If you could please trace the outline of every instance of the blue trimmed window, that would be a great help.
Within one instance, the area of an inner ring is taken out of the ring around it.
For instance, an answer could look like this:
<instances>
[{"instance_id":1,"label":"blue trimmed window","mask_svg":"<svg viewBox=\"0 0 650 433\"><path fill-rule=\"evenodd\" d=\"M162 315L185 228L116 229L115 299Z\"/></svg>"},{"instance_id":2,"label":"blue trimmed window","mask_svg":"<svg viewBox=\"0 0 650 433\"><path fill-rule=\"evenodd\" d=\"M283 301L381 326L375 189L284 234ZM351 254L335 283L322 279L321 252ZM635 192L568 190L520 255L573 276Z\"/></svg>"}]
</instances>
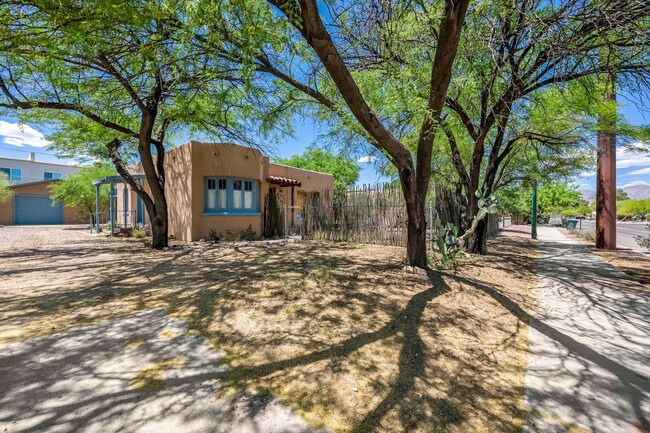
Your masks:
<instances>
[{"instance_id":1,"label":"blue trimmed window","mask_svg":"<svg viewBox=\"0 0 650 433\"><path fill-rule=\"evenodd\" d=\"M22 177L22 173L21 169L0 168L0 172L5 173L7 176L9 181L21 181Z\"/></svg>"},{"instance_id":2,"label":"blue trimmed window","mask_svg":"<svg viewBox=\"0 0 650 433\"><path fill-rule=\"evenodd\" d=\"M51 172L44 172L44 180L49 180L60 179L61 177L61 173Z\"/></svg>"},{"instance_id":3,"label":"blue trimmed window","mask_svg":"<svg viewBox=\"0 0 650 433\"><path fill-rule=\"evenodd\" d=\"M216 214L236 214L259 213L259 185L256 180L214 177L207 177L205 180L205 213Z\"/></svg>"}]
</instances>

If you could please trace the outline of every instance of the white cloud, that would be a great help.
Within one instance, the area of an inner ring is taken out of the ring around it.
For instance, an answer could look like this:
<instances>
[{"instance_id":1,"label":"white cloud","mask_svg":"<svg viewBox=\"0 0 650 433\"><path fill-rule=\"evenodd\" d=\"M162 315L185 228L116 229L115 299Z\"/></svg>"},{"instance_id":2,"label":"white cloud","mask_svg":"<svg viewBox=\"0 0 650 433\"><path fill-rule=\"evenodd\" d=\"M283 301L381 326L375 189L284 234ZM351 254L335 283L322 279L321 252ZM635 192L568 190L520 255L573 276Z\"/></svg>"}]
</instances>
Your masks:
<instances>
[{"instance_id":1,"label":"white cloud","mask_svg":"<svg viewBox=\"0 0 650 433\"><path fill-rule=\"evenodd\" d=\"M0 120L0 136L5 144L21 147L25 146L42 147L49 146L50 142L46 140L43 134L35 129L25 124L13 123Z\"/></svg>"},{"instance_id":2,"label":"white cloud","mask_svg":"<svg viewBox=\"0 0 650 433\"><path fill-rule=\"evenodd\" d=\"M648 168L646 168L633 171L626 174L627 175L643 175L650 174L650 167Z\"/></svg>"},{"instance_id":3,"label":"white cloud","mask_svg":"<svg viewBox=\"0 0 650 433\"><path fill-rule=\"evenodd\" d=\"M625 188L633 186L642 185L650 185L650 183L640 180L636 180L638 181L632 181L622 186L621 188Z\"/></svg>"},{"instance_id":4,"label":"white cloud","mask_svg":"<svg viewBox=\"0 0 650 433\"><path fill-rule=\"evenodd\" d=\"M627 151L624 149L617 149L617 168L641 167L650 166L650 152L639 152ZM641 143L639 143L633 147L639 148Z\"/></svg>"},{"instance_id":5,"label":"white cloud","mask_svg":"<svg viewBox=\"0 0 650 433\"><path fill-rule=\"evenodd\" d=\"M596 176L597 173L594 171L592 172L584 172L579 174L578 177L584 178L585 177L591 177Z\"/></svg>"},{"instance_id":6,"label":"white cloud","mask_svg":"<svg viewBox=\"0 0 650 433\"><path fill-rule=\"evenodd\" d=\"M377 158L374 156L368 155L370 156L365 156L358 159L357 162L360 163L368 163L375 162Z\"/></svg>"}]
</instances>

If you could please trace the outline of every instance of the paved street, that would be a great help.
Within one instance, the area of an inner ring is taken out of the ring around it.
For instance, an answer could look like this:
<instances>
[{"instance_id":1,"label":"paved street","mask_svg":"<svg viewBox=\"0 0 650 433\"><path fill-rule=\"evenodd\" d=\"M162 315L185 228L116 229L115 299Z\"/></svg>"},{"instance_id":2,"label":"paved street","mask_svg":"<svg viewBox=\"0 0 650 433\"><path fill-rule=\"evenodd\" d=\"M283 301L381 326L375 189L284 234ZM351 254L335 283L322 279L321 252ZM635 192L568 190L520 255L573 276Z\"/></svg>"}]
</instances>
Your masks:
<instances>
[{"instance_id":1,"label":"paved street","mask_svg":"<svg viewBox=\"0 0 650 433\"><path fill-rule=\"evenodd\" d=\"M650 231L646 229L647 223L631 222L617 222L617 243L619 247L632 249L641 252L650 253L647 249L640 247L635 241L634 236L646 236L650 235ZM595 230L595 221L583 220L582 223L582 228Z\"/></svg>"}]
</instances>

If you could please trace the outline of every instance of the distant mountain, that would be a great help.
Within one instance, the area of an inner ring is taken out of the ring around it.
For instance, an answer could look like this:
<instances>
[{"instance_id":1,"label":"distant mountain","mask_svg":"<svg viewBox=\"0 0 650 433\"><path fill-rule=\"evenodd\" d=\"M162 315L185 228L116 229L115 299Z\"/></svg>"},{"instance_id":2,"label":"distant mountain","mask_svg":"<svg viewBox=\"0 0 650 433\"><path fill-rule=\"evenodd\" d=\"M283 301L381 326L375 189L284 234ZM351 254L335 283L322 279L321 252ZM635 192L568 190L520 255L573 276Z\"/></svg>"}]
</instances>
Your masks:
<instances>
[{"instance_id":1,"label":"distant mountain","mask_svg":"<svg viewBox=\"0 0 650 433\"><path fill-rule=\"evenodd\" d=\"M579 191L582 196L583 200L584 200L590 203L596 200L596 192L594 191L589 190L585 189L580 189Z\"/></svg>"},{"instance_id":2,"label":"distant mountain","mask_svg":"<svg viewBox=\"0 0 650 433\"><path fill-rule=\"evenodd\" d=\"M633 186L629 186L623 189L628 195L632 199L645 199L650 198L650 185L635 185Z\"/></svg>"},{"instance_id":3,"label":"distant mountain","mask_svg":"<svg viewBox=\"0 0 650 433\"><path fill-rule=\"evenodd\" d=\"M650 185L635 185L633 186L629 186L623 189L631 199L645 199L650 198ZM596 192L591 190L584 189L580 189L579 191L585 201L591 202L595 201L596 197Z\"/></svg>"}]
</instances>

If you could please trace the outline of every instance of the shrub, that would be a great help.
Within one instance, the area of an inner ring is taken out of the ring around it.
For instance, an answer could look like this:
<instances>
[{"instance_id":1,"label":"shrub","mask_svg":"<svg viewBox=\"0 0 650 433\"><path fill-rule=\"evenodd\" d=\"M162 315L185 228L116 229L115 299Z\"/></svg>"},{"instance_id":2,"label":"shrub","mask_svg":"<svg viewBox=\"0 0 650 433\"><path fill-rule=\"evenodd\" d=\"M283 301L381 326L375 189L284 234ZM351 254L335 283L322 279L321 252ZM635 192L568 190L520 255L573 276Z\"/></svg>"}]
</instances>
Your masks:
<instances>
[{"instance_id":1,"label":"shrub","mask_svg":"<svg viewBox=\"0 0 650 433\"><path fill-rule=\"evenodd\" d=\"M256 232L252 229L252 225L249 225L249 227L239 232L237 239L239 241L253 241L255 238Z\"/></svg>"},{"instance_id":2,"label":"shrub","mask_svg":"<svg viewBox=\"0 0 650 433\"><path fill-rule=\"evenodd\" d=\"M635 240L639 246L649 249L650 249L650 235L646 236L635 236ZM646 225L646 230L650 230L650 224Z\"/></svg>"},{"instance_id":3,"label":"shrub","mask_svg":"<svg viewBox=\"0 0 650 433\"><path fill-rule=\"evenodd\" d=\"M617 216L625 218L631 218L640 216L644 216L650 213L650 199L646 199L642 200L625 200L617 203Z\"/></svg>"},{"instance_id":4,"label":"shrub","mask_svg":"<svg viewBox=\"0 0 650 433\"><path fill-rule=\"evenodd\" d=\"M587 241L596 243L595 242L595 231L593 230L572 230L572 234L573 233L577 236Z\"/></svg>"},{"instance_id":5,"label":"shrub","mask_svg":"<svg viewBox=\"0 0 650 433\"><path fill-rule=\"evenodd\" d=\"M144 227L135 227L133 231L133 236L136 238L141 239L145 237L146 237L147 233Z\"/></svg>"},{"instance_id":6,"label":"shrub","mask_svg":"<svg viewBox=\"0 0 650 433\"><path fill-rule=\"evenodd\" d=\"M440 269L456 269L460 264L460 258L465 258L466 254L461 251L458 239L458 228L456 225L449 223L443 225L438 219L436 225L438 236L436 240L436 244L438 251L441 255L441 259L435 262L436 267Z\"/></svg>"},{"instance_id":7,"label":"shrub","mask_svg":"<svg viewBox=\"0 0 650 433\"><path fill-rule=\"evenodd\" d=\"M212 242L217 243L221 241L223 237L223 235L215 230L216 229L210 229L208 236L212 241Z\"/></svg>"}]
</instances>

